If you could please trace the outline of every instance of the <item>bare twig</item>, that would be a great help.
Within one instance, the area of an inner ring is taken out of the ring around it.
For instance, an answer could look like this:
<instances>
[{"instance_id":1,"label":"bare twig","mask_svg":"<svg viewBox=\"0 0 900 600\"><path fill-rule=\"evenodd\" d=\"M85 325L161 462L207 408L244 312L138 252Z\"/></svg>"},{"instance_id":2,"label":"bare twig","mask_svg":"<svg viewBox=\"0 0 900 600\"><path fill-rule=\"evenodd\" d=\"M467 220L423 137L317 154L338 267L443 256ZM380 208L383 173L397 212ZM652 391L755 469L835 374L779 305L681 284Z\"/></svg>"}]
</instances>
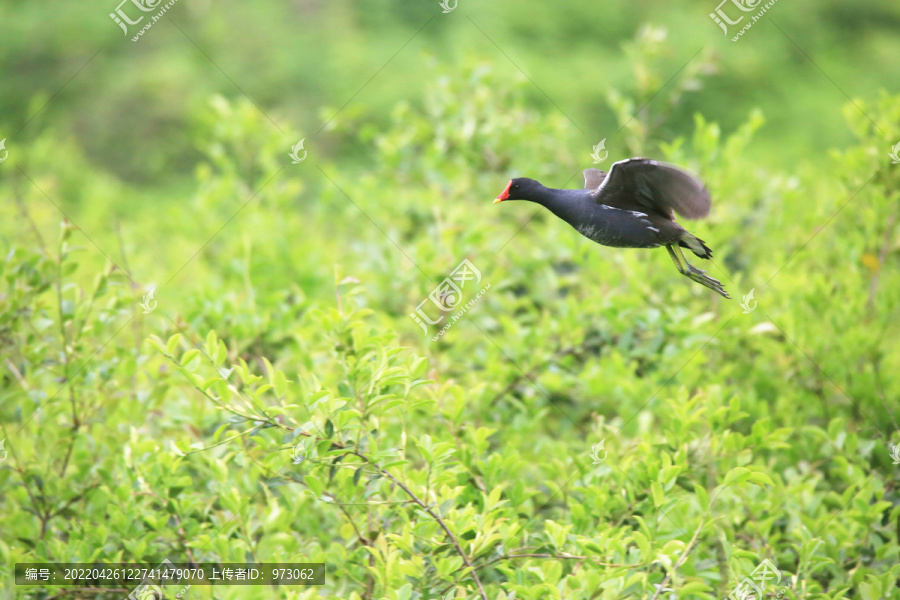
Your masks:
<instances>
[{"instance_id":1,"label":"bare twig","mask_svg":"<svg viewBox=\"0 0 900 600\"><path fill-rule=\"evenodd\" d=\"M491 400L490 404L494 404L509 393L524 379L528 379L533 380L534 375L543 370L551 363L556 360L575 353L582 347L568 347L570 348L559 349L547 359L527 372L523 372L517 376L500 392Z\"/></svg>"},{"instance_id":2,"label":"bare twig","mask_svg":"<svg viewBox=\"0 0 900 600\"><path fill-rule=\"evenodd\" d=\"M9 358L5 358L4 361L7 366L12 373L15 378L26 392L30 391L30 387L27 382L24 378L21 373L15 365Z\"/></svg>"},{"instance_id":3,"label":"bare twig","mask_svg":"<svg viewBox=\"0 0 900 600\"><path fill-rule=\"evenodd\" d=\"M31 490L29 483L34 484L38 492L46 498L46 496L40 488L27 474L22 467L17 464L15 468L22 478L24 487L34 509L35 514L37 515L41 523L40 539L44 539L50 518L49 509L43 510ZM13 455L14 460L18 463L18 458L13 451L13 445L8 441L6 442L10 444L9 450Z\"/></svg>"},{"instance_id":4,"label":"bare twig","mask_svg":"<svg viewBox=\"0 0 900 600\"><path fill-rule=\"evenodd\" d=\"M77 401L75 393L75 387L70 380L72 359L69 341L67 334L63 309L62 275L63 253L65 245L64 235L61 235L59 245L59 253L56 265L57 269L56 285L57 299L57 305L59 316L59 325L64 361L64 379L67 384L72 415L71 439L60 472L60 477L64 477L73 451L81 424L77 411ZM76 345L78 330L73 326L72 348ZM64 227L70 227L69 221L64 221ZM73 312L73 325L75 317Z\"/></svg>"},{"instance_id":5,"label":"bare twig","mask_svg":"<svg viewBox=\"0 0 900 600\"><path fill-rule=\"evenodd\" d=\"M633 565L602 562L595 557L575 555L565 553L559 554L527 553L521 553L522 550L536 547L532 546L519 548L506 555L500 556L476 566L476 570L505 560L509 560L521 558L540 558L570 560L578 560L580 565L583 562L589 562L597 566L603 566L613 568L636 568L650 566L653 563L642 563ZM457 584L455 580L451 585L440 591L439 595L443 596L445 594Z\"/></svg>"},{"instance_id":6,"label":"bare twig","mask_svg":"<svg viewBox=\"0 0 900 600\"><path fill-rule=\"evenodd\" d=\"M456 537L451 531L444 520L430 507L420 499L403 483L386 470L371 462L369 458L359 452L351 451L350 453L354 454L369 464L378 469L381 474L396 484L419 506L437 522L441 527L469 570L479 590L481 596L483 600L488 600L488 597L478 576L474 566L461 547Z\"/></svg>"},{"instance_id":7,"label":"bare twig","mask_svg":"<svg viewBox=\"0 0 900 600\"><path fill-rule=\"evenodd\" d=\"M364 600L369 600L373 597L375 580L372 570L374 569L375 561L375 557L373 553L369 551L368 561L369 569L367 573L367 577ZM367 532L371 538L373 522L372 523L371 507L367 505L365 511Z\"/></svg>"},{"instance_id":8,"label":"bare twig","mask_svg":"<svg viewBox=\"0 0 900 600\"><path fill-rule=\"evenodd\" d=\"M184 529L182 521L176 513L171 513L177 525L177 533L187 556L191 563L196 563L195 559L189 546L187 539L187 535ZM166 499L163 498L145 486L146 491L133 493L137 496L147 496L155 499L162 504L166 504ZM143 479L143 475L137 467L131 467L140 479Z\"/></svg>"},{"instance_id":9,"label":"bare twig","mask_svg":"<svg viewBox=\"0 0 900 600\"><path fill-rule=\"evenodd\" d=\"M501 561L522 558L548 558L566 560L571 560L588 561L598 566L602 566L614 568L635 568L648 566L653 563L628 564L608 563L600 561L596 557L575 555L568 554L564 553L560 554L536 553L525 553L523 554L510 554L501 556L482 564L477 568L482 568Z\"/></svg>"},{"instance_id":10,"label":"bare twig","mask_svg":"<svg viewBox=\"0 0 900 600\"><path fill-rule=\"evenodd\" d=\"M242 437L259 429L261 426L255 426L226 439L215 443L208 446L189 451L190 452L184 452L185 456L196 453L202 452L210 449L216 447L223 445L237 438Z\"/></svg>"},{"instance_id":11,"label":"bare twig","mask_svg":"<svg viewBox=\"0 0 900 600\"><path fill-rule=\"evenodd\" d=\"M637 503L637 499L633 499L625 509L620 517L617 521L611 528L616 529L621 526L625 519L630 516L634 516L633 509L636 503Z\"/></svg>"},{"instance_id":12,"label":"bare twig","mask_svg":"<svg viewBox=\"0 0 900 600\"><path fill-rule=\"evenodd\" d=\"M82 498L91 490L99 486L99 482L95 482L82 491L82 492L71 498L61 507L52 513L48 514L48 518L52 518L59 515L64 511L70 506Z\"/></svg>"},{"instance_id":13,"label":"bare twig","mask_svg":"<svg viewBox=\"0 0 900 600\"><path fill-rule=\"evenodd\" d=\"M700 523L693 536L679 559L672 568L669 570L650 600L656 600L671 577L674 572L678 569L692 552L695 547L695 543L705 523L706 515L701 518Z\"/></svg>"},{"instance_id":14,"label":"bare twig","mask_svg":"<svg viewBox=\"0 0 900 600\"><path fill-rule=\"evenodd\" d=\"M344 504L335 501L331 503L336 505L347 518L355 532L358 540L363 546L367 546L371 545L369 541L364 537L347 510L344 508ZM332 494L327 494L332 498L336 500L336 496Z\"/></svg>"}]
</instances>

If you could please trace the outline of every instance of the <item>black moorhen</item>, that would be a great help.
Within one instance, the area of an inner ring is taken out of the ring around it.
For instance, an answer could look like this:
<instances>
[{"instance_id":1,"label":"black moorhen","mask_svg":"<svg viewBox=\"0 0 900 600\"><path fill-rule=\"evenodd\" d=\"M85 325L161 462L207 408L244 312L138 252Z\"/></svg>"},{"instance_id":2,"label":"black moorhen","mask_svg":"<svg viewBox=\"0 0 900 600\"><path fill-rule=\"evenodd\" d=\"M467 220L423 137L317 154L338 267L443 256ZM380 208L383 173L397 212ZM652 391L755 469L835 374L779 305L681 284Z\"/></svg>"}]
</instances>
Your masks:
<instances>
[{"instance_id":1,"label":"black moorhen","mask_svg":"<svg viewBox=\"0 0 900 600\"><path fill-rule=\"evenodd\" d=\"M584 236L602 245L617 247L652 248L665 245L680 273L730 299L721 282L688 263L680 248L687 248L703 259L710 259L712 250L701 240L676 223L673 210L688 219L703 218L709 213L711 204L709 192L697 178L672 165L648 159L633 158L614 163L608 173L592 168L584 170L585 189L557 189L547 188L535 180L527 178L512 179L493 203L509 200L526 200L540 204L571 225Z\"/></svg>"}]
</instances>

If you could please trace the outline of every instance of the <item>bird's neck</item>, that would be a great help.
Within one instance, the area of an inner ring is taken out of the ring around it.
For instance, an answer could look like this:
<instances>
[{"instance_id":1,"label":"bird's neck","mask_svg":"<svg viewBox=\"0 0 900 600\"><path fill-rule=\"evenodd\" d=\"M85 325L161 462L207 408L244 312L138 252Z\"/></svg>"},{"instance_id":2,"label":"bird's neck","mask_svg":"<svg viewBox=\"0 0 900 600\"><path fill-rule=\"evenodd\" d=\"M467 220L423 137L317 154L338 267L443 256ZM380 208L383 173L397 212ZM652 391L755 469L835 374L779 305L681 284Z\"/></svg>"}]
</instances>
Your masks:
<instances>
[{"instance_id":1,"label":"bird's neck","mask_svg":"<svg viewBox=\"0 0 900 600\"><path fill-rule=\"evenodd\" d=\"M558 217L570 223L577 217L582 208L585 193L584 190L564 189L555 189L542 186L534 194L530 200L545 207Z\"/></svg>"}]
</instances>

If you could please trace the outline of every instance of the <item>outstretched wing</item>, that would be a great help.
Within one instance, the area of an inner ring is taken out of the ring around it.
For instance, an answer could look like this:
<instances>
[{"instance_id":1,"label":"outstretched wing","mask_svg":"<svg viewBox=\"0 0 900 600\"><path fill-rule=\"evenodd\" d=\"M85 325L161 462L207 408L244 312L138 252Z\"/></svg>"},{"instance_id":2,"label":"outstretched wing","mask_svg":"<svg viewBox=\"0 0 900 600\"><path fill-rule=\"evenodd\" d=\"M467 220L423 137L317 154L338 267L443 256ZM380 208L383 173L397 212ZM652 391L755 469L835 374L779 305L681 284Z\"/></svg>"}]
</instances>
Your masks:
<instances>
[{"instance_id":1,"label":"outstretched wing","mask_svg":"<svg viewBox=\"0 0 900 600\"><path fill-rule=\"evenodd\" d=\"M586 190L595 190L600 186L607 174L603 171L593 168L588 168L583 171L585 183L583 188Z\"/></svg>"},{"instance_id":2,"label":"outstretched wing","mask_svg":"<svg viewBox=\"0 0 900 600\"><path fill-rule=\"evenodd\" d=\"M672 165L649 159L632 158L614 163L609 173L602 180L593 194L598 203L628 210L646 209L672 219L672 210L686 218L693 219L705 217L709 213L711 204L709 192L698 178ZM597 171L589 168L585 172L587 184L587 171Z\"/></svg>"}]
</instances>

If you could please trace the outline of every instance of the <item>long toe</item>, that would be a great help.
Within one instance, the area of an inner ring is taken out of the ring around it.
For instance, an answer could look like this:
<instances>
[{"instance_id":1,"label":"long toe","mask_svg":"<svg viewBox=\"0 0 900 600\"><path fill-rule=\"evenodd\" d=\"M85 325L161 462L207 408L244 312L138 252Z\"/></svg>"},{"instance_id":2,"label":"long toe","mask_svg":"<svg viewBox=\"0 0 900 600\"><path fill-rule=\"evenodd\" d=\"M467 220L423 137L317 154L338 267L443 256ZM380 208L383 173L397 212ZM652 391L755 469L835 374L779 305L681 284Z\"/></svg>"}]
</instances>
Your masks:
<instances>
[{"instance_id":1,"label":"long toe","mask_svg":"<svg viewBox=\"0 0 900 600\"><path fill-rule=\"evenodd\" d=\"M724 297L730 299L730 297L719 280L716 279L707 275L705 271L692 267L687 275L687 276L694 281L706 287L715 291Z\"/></svg>"},{"instance_id":2,"label":"long toe","mask_svg":"<svg viewBox=\"0 0 900 600\"><path fill-rule=\"evenodd\" d=\"M719 282L713 278L691 278L695 281L706 287L715 291L724 297L730 300L730 297L720 282Z\"/></svg>"}]
</instances>

